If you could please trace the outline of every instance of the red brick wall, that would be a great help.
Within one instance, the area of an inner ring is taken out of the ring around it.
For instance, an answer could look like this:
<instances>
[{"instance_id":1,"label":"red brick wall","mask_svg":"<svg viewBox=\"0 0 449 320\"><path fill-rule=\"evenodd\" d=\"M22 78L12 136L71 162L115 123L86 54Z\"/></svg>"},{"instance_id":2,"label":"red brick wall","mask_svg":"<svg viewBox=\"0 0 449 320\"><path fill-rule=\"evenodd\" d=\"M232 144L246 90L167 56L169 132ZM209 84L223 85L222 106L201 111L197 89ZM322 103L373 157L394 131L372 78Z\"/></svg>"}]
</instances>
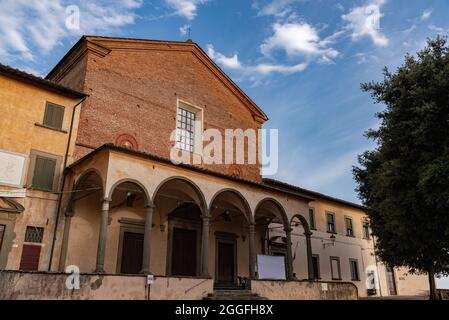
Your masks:
<instances>
[{"instance_id":1,"label":"red brick wall","mask_svg":"<svg viewBox=\"0 0 449 320\"><path fill-rule=\"evenodd\" d=\"M91 95L82 107L76 154L78 158L91 150L85 146L97 147L105 143L116 142L117 137L124 134L132 135L137 142L138 150L169 158L170 150L173 144L170 140L170 134L176 125L176 116L177 98L203 108L204 129L215 128L222 130L228 128L257 129L260 125L254 120L250 110L222 83L192 52L153 50L124 50L114 49L103 58L88 52L87 64L81 59L78 65L58 81L67 85L71 82L78 88L80 77L84 77L84 91ZM240 170L242 178L260 181L259 166L255 165L243 165ZM204 165L204 167L224 173L229 174L231 170L228 165ZM86 68L85 77L79 66Z\"/></svg>"}]
</instances>

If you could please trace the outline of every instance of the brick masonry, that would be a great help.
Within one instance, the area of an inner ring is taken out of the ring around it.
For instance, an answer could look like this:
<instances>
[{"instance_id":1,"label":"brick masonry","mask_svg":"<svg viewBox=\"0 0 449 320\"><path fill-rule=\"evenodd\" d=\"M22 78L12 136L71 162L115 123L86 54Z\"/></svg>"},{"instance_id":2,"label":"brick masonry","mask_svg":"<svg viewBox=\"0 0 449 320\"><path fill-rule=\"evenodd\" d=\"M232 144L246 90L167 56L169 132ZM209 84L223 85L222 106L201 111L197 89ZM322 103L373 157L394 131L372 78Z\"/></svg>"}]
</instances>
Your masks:
<instances>
[{"instance_id":1,"label":"brick masonry","mask_svg":"<svg viewBox=\"0 0 449 320\"><path fill-rule=\"evenodd\" d=\"M255 112L221 79L214 72L222 72L217 69L213 70L203 62L200 49L186 42L184 46L178 43L175 49L170 44L149 42L147 46L142 41L135 43L131 41L120 43L100 38L94 38L71 53L61 62L49 76L54 81L83 91L91 95L82 107L77 142L76 159L105 143L115 143L125 135L134 137L138 150L169 158L170 150L174 143L169 140L170 134L176 125L176 116L177 98L204 109L204 129L215 128L223 132L225 128L259 129L263 120L254 116ZM261 180L258 164L249 164L234 166L213 164L201 166L227 174L240 174L242 178L257 181ZM91 43L100 44L103 51L99 55L98 50L85 50Z\"/></svg>"}]
</instances>

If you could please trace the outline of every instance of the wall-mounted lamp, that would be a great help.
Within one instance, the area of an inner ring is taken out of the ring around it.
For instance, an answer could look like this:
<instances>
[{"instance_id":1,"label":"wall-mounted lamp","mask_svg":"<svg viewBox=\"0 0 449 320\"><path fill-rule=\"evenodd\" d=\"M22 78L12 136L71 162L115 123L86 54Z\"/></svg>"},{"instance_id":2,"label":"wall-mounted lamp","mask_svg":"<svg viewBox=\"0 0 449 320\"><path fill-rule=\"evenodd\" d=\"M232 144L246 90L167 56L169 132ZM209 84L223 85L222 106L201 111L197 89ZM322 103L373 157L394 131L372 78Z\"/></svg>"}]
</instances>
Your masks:
<instances>
[{"instance_id":1,"label":"wall-mounted lamp","mask_svg":"<svg viewBox=\"0 0 449 320\"><path fill-rule=\"evenodd\" d=\"M335 244L336 236L333 234L332 233L329 239L329 240L322 239L323 248L325 248L327 246L334 246ZM327 241L329 242L324 242Z\"/></svg>"},{"instance_id":2,"label":"wall-mounted lamp","mask_svg":"<svg viewBox=\"0 0 449 320\"><path fill-rule=\"evenodd\" d=\"M136 199L136 194L131 192L128 192L126 198L126 206L129 207L133 207L135 199Z\"/></svg>"}]
</instances>

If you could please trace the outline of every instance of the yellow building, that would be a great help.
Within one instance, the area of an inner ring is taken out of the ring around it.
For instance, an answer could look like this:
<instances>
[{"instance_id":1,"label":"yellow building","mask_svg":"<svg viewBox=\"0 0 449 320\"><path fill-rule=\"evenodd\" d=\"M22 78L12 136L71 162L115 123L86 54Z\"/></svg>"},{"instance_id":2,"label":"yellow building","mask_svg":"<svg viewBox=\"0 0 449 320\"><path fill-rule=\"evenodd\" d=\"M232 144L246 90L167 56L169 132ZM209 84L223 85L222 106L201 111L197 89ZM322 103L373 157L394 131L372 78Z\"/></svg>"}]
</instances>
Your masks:
<instances>
[{"instance_id":1,"label":"yellow building","mask_svg":"<svg viewBox=\"0 0 449 320\"><path fill-rule=\"evenodd\" d=\"M49 259L52 245L56 216L56 207L64 164L70 163L75 141L69 137L76 136L79 108L74 109L85 96L84 94L0 64L0 238L0 269L47 270L49 266Z\"/></svg>"}]
</instances>

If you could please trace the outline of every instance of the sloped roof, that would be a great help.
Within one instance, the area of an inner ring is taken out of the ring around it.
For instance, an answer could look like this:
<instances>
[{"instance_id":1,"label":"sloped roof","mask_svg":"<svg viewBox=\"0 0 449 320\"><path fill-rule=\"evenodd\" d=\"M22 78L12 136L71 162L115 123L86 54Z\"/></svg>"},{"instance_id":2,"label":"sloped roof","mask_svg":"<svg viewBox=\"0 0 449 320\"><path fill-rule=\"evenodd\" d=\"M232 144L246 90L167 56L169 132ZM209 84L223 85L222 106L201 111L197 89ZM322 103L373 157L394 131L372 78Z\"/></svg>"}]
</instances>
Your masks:
<instances>
[{"instance_id":1,"label":"sloped roof","mask_svg":"<svg viewBox=\"0 0 449 320\"><path fill-rule=\"evenodd\" d=\"M82 98L86 96L86 94L66 87L48 80L23 71L6 65L0 64L0 74L10 78L31 84L51 91L56 92L65 96L76 98Z\"/></svg>"},{"instance_id":2,"label":"sloped roof","mask_svg":"<svg viewBox=\"0 0 449 320\"><path fill-rule=\"evenodd\" d=\"M263 183L267 185L278 187L287 190L299 192L303 194L307 195L316 199L321 199L341 204L358 209L363 210L367 210L363 205L355 203L327 195L300 187L283 182L278 180L267 178L263 178Z\"/></svg>"},{"instance_id":3,"label":"sloped roof","mask_svg":"<svg viewBox=\"0 0 449 320\"><path fill-rule=\"evenodd\" d=\"M264 112L224 71L214 62L198 44L190 40L185 42L177 41L155 40L131 38L109 37L89 35L85 35L76 43L47 75L46 79L51 78L59 70L64 67L65 62L69 60L72 55L76 55L77 50L81 49L85 46L91 45L91 49L98 53L106 55L110 50L117 49L127 49L132 50L137 48L140 50L143 48L157 50L190 51L231 91L243 104L249 108L253 115L258 121L263 122L268 120L268 116Z\"/></svg>"}]
</instances>

